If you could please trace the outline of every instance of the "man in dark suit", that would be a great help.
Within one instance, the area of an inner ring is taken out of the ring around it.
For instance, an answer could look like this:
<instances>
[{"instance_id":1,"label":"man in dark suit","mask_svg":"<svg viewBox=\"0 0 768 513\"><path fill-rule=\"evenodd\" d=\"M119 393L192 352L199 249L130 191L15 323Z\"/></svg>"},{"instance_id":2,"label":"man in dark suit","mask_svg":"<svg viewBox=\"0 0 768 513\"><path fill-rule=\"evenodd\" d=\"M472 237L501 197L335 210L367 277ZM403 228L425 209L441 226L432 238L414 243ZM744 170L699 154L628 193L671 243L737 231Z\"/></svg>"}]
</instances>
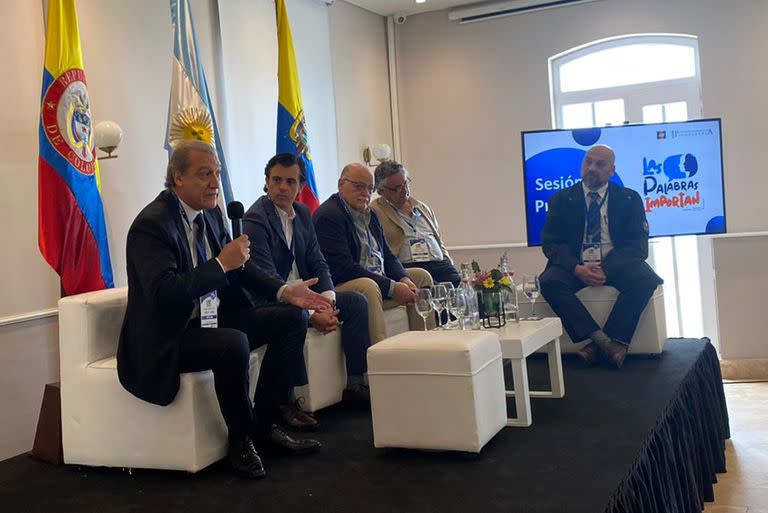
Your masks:
<instances>
[{"instance_id":1,"label":"man in dark suit","mask_svg":"<svg viewBox=\"0 0 768 513\"><path fill-rule=\"evenodd\" d=\"M326 334L341 328L341 337L345 355L348 380L344 395L345 400L370 402L370 396L364 377L366 369L366 351L370 344L368 325L367 303L364 295L353 291L337 293L334 289L327 263L320 250L308 207L294 201L306 181L304 162L288 152L271 157L265 168L265 195L259 198L247 211L244 218L244 232L249 236L252 261L274 277L288 282L309 277L317 277L319 281L311 288L334 302L338 308L312 312L308 321L317 331ZM306 384L306 375L303 363L297 375L303 378L294 385L299 386Z\"/></svg>"},{"instance_id":2,"label":"man in dark suit","mask_svg":"<svg viewBox=\"0 0 768 513\"><path fill-rule=\"evenodd\" d=\"M617 367L621 367L641 314L656 287L663 282L645 261L648 256L648 227L642 201L638 193L608 181L615 173L615 154L608 146L599 145L591 148L585 156L581 170L582 182L557 193L549 199L547 217L542 233L543 252L548 259L547 267L540 277L541 292L555 312L561 319L571 339L576 342L591 339L578 353L586 363L594 364L602 357ZM618 289L620 293L605 326L601 329L574 293L583 287L609 285Z\"/></svg>"},{"instance_id":3,"label":"man in dark suit","mask_svg":"<svg viewBox=\"0 0 768 513\"><path fill-rule=\"evenodd\" d=\"M301 355L306 329L305 308L328 309L329 301L308 289L316 280L287 285L249 262L249 242L246 234L232 241L226 231L218 204L220 166L213 148L202 141L183 141L175 147L168 165L165 190L138 214L128 233L127 250L128 303L120 338L117 357L119 378L125 388L140 399L163 406L170 404L178 392L181 373L213 369L216 395L229 432L229 461L238 474L252 478L262 477L265 470L253 444L292 453L312 452L321 445L316 441L292 439L275 425L279 406L290 392L296 363ZM248 396L249 351L265 343L269 343L261 369L253 403ZM253 308L252 295L277 298L281 305Z\"/></svg>"},{"instance_id":4,"label":"man in dark suit","mask_svg":"<svg viewBox=\"0 0 768 513\"><path fill-rule=\"evenodd\" d=\"M369 328L371 343L375 344L386 337L383 310L407 304L410 329L422 329L424 321L414 310L413 305L417 288L432 286L432 279L428 272L419 268L404 269L389 247L377 215L369 206L373 187L374 177L372 172L362 164L354 163L344 167L338 182L338 192L320 205L313 216L318 242L327 262L337 291L360 291L366 298L368 306Z\"/></svg>"}]
</instances>

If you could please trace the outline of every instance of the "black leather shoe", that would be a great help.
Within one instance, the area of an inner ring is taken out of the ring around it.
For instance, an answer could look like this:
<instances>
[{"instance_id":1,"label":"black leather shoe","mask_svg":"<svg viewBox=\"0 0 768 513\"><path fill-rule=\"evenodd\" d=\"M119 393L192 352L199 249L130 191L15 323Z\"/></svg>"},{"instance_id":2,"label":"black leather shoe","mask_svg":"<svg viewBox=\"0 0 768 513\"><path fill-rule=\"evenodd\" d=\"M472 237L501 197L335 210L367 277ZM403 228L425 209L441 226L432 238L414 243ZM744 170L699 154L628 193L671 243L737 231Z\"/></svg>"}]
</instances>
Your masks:
<instances>
[{"instance_id":1,"label":"black leather shoe","mask_svg":"<svg viewBox=\"0 0 768 513\"><path fill-rule=\"evenodd\" d=\"M594 342L589 342L580 349L577 354L582 361L589 365L595 365L599 360L600 352L597 346Z\"/></svg>"},{"instance_id":2,"label":"black leather shoe","mask_svg":"<svg viewBox=\"0 0 768 513\"><path fill-rule=\"evenodd\" d=\"M605 359L611 363L617 368L622 368L628 350L628 346L617 341L609 339L607 340L596 340L594 341L597 345Z\"/></svg>"},{"instance_id":3,"label":"black leather shoe","mask_svg":"<svg viewBox=\"0 0 768 513\"><path fill-rule=\"evenodd\" d=\"M229 442L228 458L234 470L239 476L252 479L259 479L265 477L265 470L262 462L254 447L252 440L248 436L240 438L234 439Z\"/></svg>"},{"instance_id":4,"label":"black leather shoe","mask_svg":"<svg viewBox=\"0 0 768 513\"><path fill-rule=\"evenodd\" d=\"M321 447L321 442L311 439L294 439L276 425L273 424L266 434L257 442L260 448L272 452L293 455L305 454L315 451Z\"/></svg>"},{"instance_id":5,"label":"black leather shoe","mask_svg":"<svg viewBox=\"0 0 768 513\"><path fill-rule=\"evenodd\" d=\"M347 388L343 392L342 401L361 406L366 406L370 407L370 391L368 385L364 384L357 384Z\"/></svg>"},{"instance_id":6,"label":"black leather shoe","mask_svg":"<svg viewBox=\"0 0 768 513\"><path fill-rule=\"evenodd\" d=\"M288 405L280 405L281 422L284 426L290 429L300 431L316 431L320 425L315 418L310 414L302 410L300 406L300 400L296 400L295 402Z\"/></svg>"}]
</instances>

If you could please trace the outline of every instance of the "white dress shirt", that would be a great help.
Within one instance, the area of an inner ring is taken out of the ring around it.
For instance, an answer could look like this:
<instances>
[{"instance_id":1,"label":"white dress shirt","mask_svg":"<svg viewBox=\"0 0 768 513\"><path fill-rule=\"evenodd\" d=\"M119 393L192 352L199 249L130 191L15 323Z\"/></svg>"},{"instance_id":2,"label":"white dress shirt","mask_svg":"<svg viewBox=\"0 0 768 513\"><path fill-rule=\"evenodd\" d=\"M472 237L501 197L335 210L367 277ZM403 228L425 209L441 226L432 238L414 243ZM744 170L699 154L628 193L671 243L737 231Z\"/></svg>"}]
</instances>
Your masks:
<instances>
[{"instance_id":1,"label":"white dress shirt","mask_svg":"<svg viewBox=\"0 0 768 513\"><path fill-rule=\"evenodd\" d=\"M287 282L302 281L296 263L296 256L295 249L292 244L293 230L293 222L296 216L295 210L291 207L290 213L285 212L283 209L276 205L275 207L279 216L285 240L292 253L294 258L291 270L288 275ZM336 292L332 289L323 292L320 294L335 302L336 298ZM310 316L313 312L310 309Z\"/></svg>"}]
</instances>

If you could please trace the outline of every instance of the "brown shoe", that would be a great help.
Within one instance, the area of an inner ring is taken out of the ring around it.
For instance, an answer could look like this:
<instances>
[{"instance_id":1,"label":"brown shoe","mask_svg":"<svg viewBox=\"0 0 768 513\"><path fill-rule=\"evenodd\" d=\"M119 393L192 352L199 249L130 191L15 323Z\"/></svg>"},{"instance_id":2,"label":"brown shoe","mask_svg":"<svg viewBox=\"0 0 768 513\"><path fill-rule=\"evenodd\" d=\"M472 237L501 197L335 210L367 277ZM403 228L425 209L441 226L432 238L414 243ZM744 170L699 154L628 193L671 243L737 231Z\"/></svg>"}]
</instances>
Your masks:
<instances>
[{"instance_id":1,"label":"brown shoe","mask_svg":"<svg viewBox=\"0 0 768 513\"><path fill-rule=\"evenodd\" d=\"M597 345L593 342L589 342L580 349L577 353L580 359L589 365L594 365L598 363L600 354Z\"/></svg>"},{"instance_id":2,"label":"brown shoe","mask_svg":"<svg viewBox=\"0 0 768 513\"><path fill-rule=\"evenodd\" d=\"M621 368L624 362L628 350L628 346L614 340L595 341L595 343L603 354L603 356L617 368Z\"/></svg>"},{"instance_id":3,"label":"brown shoe","mask_svg":"<svg viewBox=\"0 0 768 513\"><path fill-rule=\"evenodd\" d=\"M295 402L288 405L281 405L280 408L282 424L288 428L299 431L315 431L318 429L319 425L316 419L310 414L302 410L299 403L299 399Z\"/></svg>"}]
</instances>

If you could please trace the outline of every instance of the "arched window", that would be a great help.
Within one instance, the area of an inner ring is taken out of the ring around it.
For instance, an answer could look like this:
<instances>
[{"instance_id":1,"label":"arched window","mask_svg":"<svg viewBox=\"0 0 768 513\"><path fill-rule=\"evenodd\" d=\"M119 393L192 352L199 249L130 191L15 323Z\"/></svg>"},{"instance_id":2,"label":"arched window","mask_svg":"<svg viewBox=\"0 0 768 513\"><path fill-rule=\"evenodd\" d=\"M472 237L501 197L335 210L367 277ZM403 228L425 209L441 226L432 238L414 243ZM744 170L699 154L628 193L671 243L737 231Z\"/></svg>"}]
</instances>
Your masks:
<instances>
[{"instance_id":1,"label":"arched window","mask_svg":"<svg viewBox=\"0 0 768 513\"><path fill-rule=\"evenodd\" d=\"M566 51L549 58L552 118L553 127L565 129L628 123L678 121L702 118L702 105L698 41L695 36L679 34L634 34L596 41ZM712 325L705 326L702 310L702 282L699 270L699 245L695 236L654 239L651 245L651 258L656 271L665 281L665 305L668 336L702 336L713 329Z\"/></svg>"},{"instance_id":2,"label":"arched window","mask_svg":"<svg viewBox=\"0 0 768 513\"><path fill-rule=\"evenodd\" d=\"M551 57L549 61L550 67L553 125L558 128L574 128L588 126L618 125L627 122L646 122L677 121L700 117L702 112L697 38L689 35L643 34L622 36L590 43Z\"/></svg>"}]
</instances>

